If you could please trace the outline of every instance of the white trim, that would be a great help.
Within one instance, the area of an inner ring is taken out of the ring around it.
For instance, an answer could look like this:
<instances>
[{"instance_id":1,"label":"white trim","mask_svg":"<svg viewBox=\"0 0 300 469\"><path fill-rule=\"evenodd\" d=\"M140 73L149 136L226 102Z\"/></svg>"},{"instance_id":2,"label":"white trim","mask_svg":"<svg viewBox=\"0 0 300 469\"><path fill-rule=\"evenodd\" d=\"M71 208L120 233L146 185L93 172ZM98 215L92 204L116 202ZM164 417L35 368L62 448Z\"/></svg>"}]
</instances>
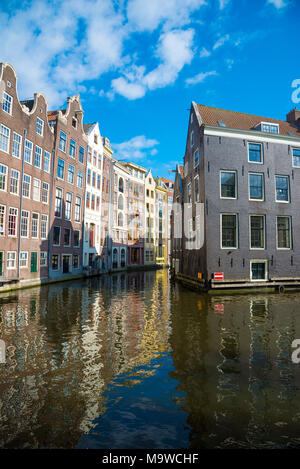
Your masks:
<instances>
[{"instance_id":1,"label":"white trim","mask_svg":"<svg viewBox=\"0 0 300 469\"><path fill-rule=\"evenodd\" d=\"M220 169L219 176L220 195L220 199L222 199L237 200L238 196L237 192L238 187L237 186L237 171L235 170L224 170ZM222 191L221 174L222 172L226 173L234 173L235 175L235 197L223 197L222 195Z\"/></svg>"},{"instance_id":2,"label":"white trim","mask_svg":"<svg viewBox=\"0 0 300 469\"><path fill-rule=\"evenodd\" d=\"M276 203L280 203L289 204L291 202L290 193L290 179L289 175L274 174L275 182L275 201ZM288 200L277 200L277 194L276 181L276 177L280 177L287 178L288 182Z\"/></svg>"},{"instance_id":3,"label":"white trim","mask_svg":"<svg viewBox=\"0 0 300 469\"><path fill-rule=\"evenodd\" d=\"M264 150L263 143L259 142L253 142L249 140L248 142L247 140L247 149L248 163L253 164L258 164L263 165L264 163ZM260 145L261 149L261 161L259 162L254 161L250 161L249 157L250 155L250 151L249 144Z\"/></svg>"},{"instance_id":4,"label":"white trim","mask_svg":"<svg viewBox=\"0 0 300 469\"><path fill-rule=\"evenodd\" d=\"M267 142L277 143L285 145L299 146L300 138L297 140L290 136L277 134L268 134L268 136L264 136L260 133L258 134L259 131L249 131L242 129L239 133L238 129L231 129L227 128L227 130L221 129L208 128L206 125L204 128L204 135L211 136L217 136L247 140L260 143Z\"/></svg>"},{"instance_id":5,"label":"white trim","mask_svg":"<svg viewBox=\"0 0 300 469\"><path fill-rule=\"evenodd\" d=\"M262 251L266 249L266 216L263 214L249 214L249 249L252 251L257 250ZM263 217L264 222L263 229L264 230L263 235L263 246L262 248L258 247L252 247L251 244L251 217L255 217L253 216L262 217Z\"/></svg>"},{"instance_id":6,"label":"white trim","mask_svg":"<svg viewBox=\"0 0 300 469\"><path fill-rule=\"evenodd\" d=\"M255 172L249 171L248 174L248 197L249 201L256 201L254 202L264 201L265 199L265 180L264 173L259 172ZM260 199L255 198L251 198L250 193L250 175L258 175L262 176L262 193L263 197Z\"/></svg>"},{"instance_id":7,"label":"white trim","mask_svg":"<svg viewBox=\"0 0 300 469\"><path fill-rule=\"evenodd\" d=\"M276 215L276 249L280 251L291 251L292 249L292 217L287 215ZM289 239L290 247L288 248L282 248L278 247L278 218L288 218L289 220Z\"/></svg>"},{"instance_id":8,"label":"white trim","mask_svg":"<svg viewBox=\"0 0 300 469\"><path fill-rule=\"evenodd\" d=\"M253 282L257 282L268 281L268 260L262 259L254 259L250 260L250 280ZM252 276L252 264L254 264L255 263L263 263L266 265L265 272L265 278L263 279L253 279Z\"/></svg>"},{"instance_id":9,"label":"white trim","mask_svg":"<svg viewBox=\"0 0 300 469\"><path fill-rule=\"evenodd\" d=\"M220 249L225 250L239 249L239 220L238 215L237 213L233 213L223 212L221 213L220 214ZM236 242L237 246L235 247L222 247L223 240L222 235L222 216L224 215L234 215L236 218Z\"/></svg>"},{"instance_id":10,"label":"white trim","mask_svg":"<svg viewBox=\"0 0 300 469\"><path fill-rule=\"evenodd\" d=\"M290 149L293 151L291 151L292 161L292 167L294 168L298 168L299 170L300 166L299 164L299 166L295 166L294 163L294 156L293 154L294 150L298 150L300 153L300 147L295 147Z\"/></svg>"}]
</instances>

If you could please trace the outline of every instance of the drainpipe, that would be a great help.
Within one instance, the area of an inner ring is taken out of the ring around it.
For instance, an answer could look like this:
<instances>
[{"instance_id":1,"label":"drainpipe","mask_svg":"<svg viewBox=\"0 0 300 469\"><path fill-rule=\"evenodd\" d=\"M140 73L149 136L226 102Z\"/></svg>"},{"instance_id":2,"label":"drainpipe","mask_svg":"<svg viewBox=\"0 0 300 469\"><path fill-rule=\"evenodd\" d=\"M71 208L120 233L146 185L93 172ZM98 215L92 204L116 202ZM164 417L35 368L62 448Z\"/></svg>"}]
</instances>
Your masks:
<instances>
[{"instance_id":1,"label":"drainpipe","mask_svg":"<svg viewBox=\"0 0 300 469\"><path fill-rule=\"evenodd\" d=\"M25 129L23 133L23 148L21 153L22 157L22 169L21 174L20 195L20 202L19 211L20 211L19 215L18 232L18 242L17 261L17 276L19 280L20 278L20 262L21 242L21 216L22 212L23 192L23 187L24 167L24 157L25 141L27 134L27 130Z\"/></svg>"}]
</instances>

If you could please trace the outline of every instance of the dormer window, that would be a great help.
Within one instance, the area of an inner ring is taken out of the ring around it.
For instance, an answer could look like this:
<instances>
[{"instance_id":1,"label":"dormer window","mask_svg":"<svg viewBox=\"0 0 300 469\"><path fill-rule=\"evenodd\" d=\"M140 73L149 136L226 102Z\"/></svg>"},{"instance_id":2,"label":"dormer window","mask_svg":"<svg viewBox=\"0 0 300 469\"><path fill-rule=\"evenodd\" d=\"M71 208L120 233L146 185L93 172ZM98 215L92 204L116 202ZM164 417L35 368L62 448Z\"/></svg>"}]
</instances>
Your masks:
<instances>
[{"instance_id":1,"label":"dormer window","mask_svg":"<svg viewBox=\"0 0 300 469\"><path fill-rule=\"evenodd\" d=\"M226 127L226 124L222 121L218 121L218 125L221 127Z\"/></svg>"},{"instance_id":2,"label":"dormer window","mask_svg":"<svg viewBox=\"0 0 300 469\"><path fill-rule=\"evenodd\" d=\"M262 132L274 134L279 134L279 124L269 123L265 122L261 122L256 128L258 130Z\"/></svg>"},{"instance_id":3,"label":"dormer window","mask_svg":"<svg viewBox=\"0 0 300 469\"><path fill-rule=\"evenodd\" d=\"M72 127L76 129L77 127L77 120L74 116L72 119Z\"/></svg>"}]
</instances>

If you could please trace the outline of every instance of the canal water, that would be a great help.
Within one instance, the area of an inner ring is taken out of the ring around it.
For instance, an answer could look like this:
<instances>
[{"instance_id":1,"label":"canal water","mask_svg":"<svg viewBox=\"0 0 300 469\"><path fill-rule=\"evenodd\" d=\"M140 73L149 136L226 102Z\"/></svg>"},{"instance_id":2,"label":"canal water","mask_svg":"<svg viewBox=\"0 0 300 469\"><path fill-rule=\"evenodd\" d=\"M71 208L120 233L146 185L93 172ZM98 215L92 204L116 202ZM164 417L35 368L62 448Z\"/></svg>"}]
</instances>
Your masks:
<instances>
[{"instance_id":1,"label":"canal water","mask_svg":"<svg viewBox=\"0 0 300 469\"><path fill-rule=\"evenodd\" d=\"M5 448L217 448L286 448L300 446L300 366L291 362L292 341L300 337L300 294L212 296L197 294L169 282L168 272L164 271L131 273L56 284L0 296L0 338L6 342L6 364L0 364L0 447Z\"/></svg>"}]
</instances>

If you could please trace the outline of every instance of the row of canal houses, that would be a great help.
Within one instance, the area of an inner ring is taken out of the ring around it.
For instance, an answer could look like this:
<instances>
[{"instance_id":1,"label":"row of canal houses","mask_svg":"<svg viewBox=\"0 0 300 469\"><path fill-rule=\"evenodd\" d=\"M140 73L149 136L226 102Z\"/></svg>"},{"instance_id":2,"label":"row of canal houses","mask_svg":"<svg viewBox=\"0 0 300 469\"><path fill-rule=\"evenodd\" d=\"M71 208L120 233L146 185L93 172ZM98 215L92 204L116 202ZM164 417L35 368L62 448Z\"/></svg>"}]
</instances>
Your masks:
<instances>
[{"instance_id":1,"label":"row of canal houses","mask_svg":"<svg viewBox=\"0 0 300 469\"><path fill-rule=\"evenodd\" d=\"M59 279L146 266L168 265L168 239L170 235L170 214L168 204L172 198L173 182L160 178L155 178L150 171L134 163L116 161L109 139L101 136L99 123L84 124L82 108L79 95L68 98L66 108L62 110L48 111L46 97L36 92L33 99L20 101L18 97L16 72L10 64L0 63L0 288L4 289L35 284L52 279Z\"/></svg>"}]
</instances>

